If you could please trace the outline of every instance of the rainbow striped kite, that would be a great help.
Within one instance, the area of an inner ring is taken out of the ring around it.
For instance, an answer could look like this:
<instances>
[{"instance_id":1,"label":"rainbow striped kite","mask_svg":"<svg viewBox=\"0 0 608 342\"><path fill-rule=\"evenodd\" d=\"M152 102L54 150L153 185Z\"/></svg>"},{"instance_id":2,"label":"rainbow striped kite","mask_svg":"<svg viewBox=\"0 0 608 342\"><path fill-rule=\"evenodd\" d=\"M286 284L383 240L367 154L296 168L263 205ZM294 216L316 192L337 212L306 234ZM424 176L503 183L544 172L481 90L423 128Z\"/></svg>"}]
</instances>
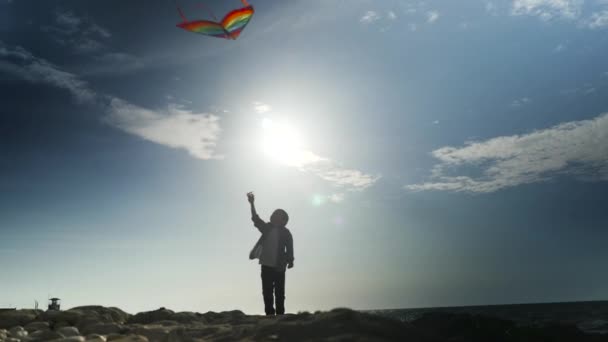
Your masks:
<instances>
[{"instance_id":1,"label":"rainbow striped kite","mask_svg":"<svg viewBox=\"0 0 608 342\"><path fill-rule=\"evenodd\" d=\"M254 8L245 0L241 0L246 7L236 9L230 12L219 22L212 12L211 15L216 21L201 20L189 21L185 16L180 7L176 5L183 22L176 25L185 30L192 32L215 37L227 39L236 40L251 19L254 13Z\"/></svg>"}]
</instances>

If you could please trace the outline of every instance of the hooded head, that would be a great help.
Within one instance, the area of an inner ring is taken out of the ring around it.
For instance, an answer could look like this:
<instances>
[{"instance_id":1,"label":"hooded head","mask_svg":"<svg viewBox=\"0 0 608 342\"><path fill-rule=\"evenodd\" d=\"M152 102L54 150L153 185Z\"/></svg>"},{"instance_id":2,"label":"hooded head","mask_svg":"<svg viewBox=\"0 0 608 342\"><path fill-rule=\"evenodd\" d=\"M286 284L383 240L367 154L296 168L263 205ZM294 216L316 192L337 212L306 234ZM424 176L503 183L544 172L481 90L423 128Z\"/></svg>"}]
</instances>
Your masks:
<instances>
[{"instance_id":1,"label":"hooded head","mask_svg":"<svg viewBox=\"0 0 608 342\"><path fill-rule=\"evenodd\" d=\"M280 227L285 227L289 220L289 217L285 210L281 209L276 209L273 213L270 218L270 222L274 225Z\"/></svg>"}]
</instances>

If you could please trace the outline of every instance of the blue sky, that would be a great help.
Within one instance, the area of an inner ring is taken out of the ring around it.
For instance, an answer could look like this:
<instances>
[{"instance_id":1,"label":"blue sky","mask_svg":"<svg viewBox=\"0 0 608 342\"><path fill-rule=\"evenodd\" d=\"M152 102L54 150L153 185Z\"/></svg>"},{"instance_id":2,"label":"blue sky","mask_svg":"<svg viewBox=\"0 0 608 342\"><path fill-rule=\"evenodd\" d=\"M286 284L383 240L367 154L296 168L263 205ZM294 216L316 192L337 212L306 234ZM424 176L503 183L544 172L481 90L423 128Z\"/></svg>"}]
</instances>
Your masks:
<instances>
[{"instance_id":1,"label":"blue sky","mask_svg":"<svg viewBox=\"0 0 608 342\"><path fill-rule=\"evenodd\" d=\"M0 2L0 182L0 305L28 307L50 295L63 298L65 307L89 304L115 305L132 312L162 307L196 311L239 309L253 313L262 312L259 266L246 258L259 233L251 227L245 193L254 190L263 217L280 207L290 214L295 246L295 268L287 274L287 311L326 309L339 306L361 309L607 299L607 266L608 200L608 2L603 0L421 1L252 1L257 13L237 42L191 34L175 27L180 20L171 1L96 2L4 0ZM205 2L219 15L241 4L236 1ZM194 2L182 1L188 18L207 16Z\"/></svg>"}]
</instances>

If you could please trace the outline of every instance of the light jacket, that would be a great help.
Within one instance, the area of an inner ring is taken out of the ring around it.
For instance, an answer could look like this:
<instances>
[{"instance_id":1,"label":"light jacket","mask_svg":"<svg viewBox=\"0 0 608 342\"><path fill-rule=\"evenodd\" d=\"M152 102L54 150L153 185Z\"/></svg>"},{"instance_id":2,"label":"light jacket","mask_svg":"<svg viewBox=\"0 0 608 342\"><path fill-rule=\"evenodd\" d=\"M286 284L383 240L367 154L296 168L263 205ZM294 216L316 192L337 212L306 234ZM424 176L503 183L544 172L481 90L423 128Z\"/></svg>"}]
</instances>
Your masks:
<instances>
[{"instance_id":1,"label":"light jacket","mask_svg":"<svg viewBox=\"0 0 608 342\"><path fill-rule=\"evenodd\" d=\"M278 227L274 228L271 223L265 222L256 215L252 217L253 224L260 232L262 234L250 252L249 257L251 259L259 259L262 253L263 243L264 239L268 236L269 229L278 229L278 241L277 264L275 268L281 271L285 271L288 264L292 263L294 261L293 238L289 230L285 227Z\"/></svg>"}]
</instances>

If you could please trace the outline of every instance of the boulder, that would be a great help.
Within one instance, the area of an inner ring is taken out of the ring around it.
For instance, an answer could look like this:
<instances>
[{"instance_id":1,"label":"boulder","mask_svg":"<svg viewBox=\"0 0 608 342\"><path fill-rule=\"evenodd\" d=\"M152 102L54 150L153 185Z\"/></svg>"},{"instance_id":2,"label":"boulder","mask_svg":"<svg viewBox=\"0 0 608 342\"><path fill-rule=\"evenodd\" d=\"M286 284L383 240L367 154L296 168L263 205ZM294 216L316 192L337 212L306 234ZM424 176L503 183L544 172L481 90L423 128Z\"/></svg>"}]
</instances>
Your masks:
<instances>
[{"instance_id":1,"label":"boulder","mask_svg":"<svg viewBox=\"0 0 608 342\"><path fill-rule=\"evenodd\" d=\"M120 342L149 342L148 338L144 337L146 336L136 335L128 335L117 339L109 340L107 341Z\"/></svg>"},{"instance_id":2,"label":"boulder","mask_svg":"<svg viewBox=\"0 0 608 342\"><path fill-rule=\"evenodd\" d=\"M169 334L173 329L157 325L153 325L151 326L143 326L137 327L131 330L130 333L137 335L145 336L148 340L153 341L159 341L159 342L167 340Z\"/></svg>"},{"instance_id":3,"label":"boulder","mask_svg":"<svg viewBox=\"0 0 608 342\"><path fill-rule=\"evenodd\" d=\"M113 341L117 339L120 339L124 337L124 335L117 333L106 334L106 340L109 341Z\"/></svg>"},{"instance_id":4,"label":"boulder","mask_svg":"<svg viewBox=\"0 0 608 342\"><path fill-rule=\"evenodd\" d=\"M81 330L87 326L99 323L113 323L122 324L131 316L120 309L112 307L108 308L101 306L80 306L64 311L48 311L41 313L37 319L39 321L45 321L49 322L51 327L56 329L56 328L68 326L74 326Z\"/></svg>"},{"instance_id":5,"label":"boulder","mask_svg":"<svg viewBox=\"0 0 608 342\"><path fill-rule=\"evenodd\" d=\"M23 326L32 321L42 312L39 310L34 310L24 309L22 310L16 310L0 311L0 329L8 329L15 326Z\"/></svg>"},{"instance_id":6,"label":"boulder","mask_svg":"<svg viewBox=\"0 0 608 342\"><path fill-rule=\"evenodd\" d=\"M14 338L23 339L26 337L27 337L28 333L24 328L20 326L16 326L16 327L11 328L8 333L9 336Z\"/></svg>"},{"instance_id":7,"label":"boulder","mask_svg":"<svg viewBox=\"0 0 608 342\"><path fill-rule=\"evenodd\" d=\"M86 339L82 336L70 336L72 337L67 337L55 340L52 341L54 342L84 342L85 340Z\"/></svg>"},{"instance_id":8,"label":"boulder","mask_svg":"<svg viewBox=\"0 0 608 342\"><path fill-rule=\"evenodd\" d=\"M107 340L105 336L97 334L90 334L86 336L85 340L88 342L106 342Z\"/></svg>"},{"instance_id":9,"label":"boulder","mask_svg":"<svg viewBox=\"0 0 608 342\"><path fill-rule=\"evenodd\" d=\"M81 335L78 329L78 328L71 326L66 326L68 327L63 327L59 329L55 330L59 333L66 337L79 336Z\"/></svg>"},{"instance_id":10,"label":"boulder","mask_svg":"<svg viewBox=\"0 0 608 342\"><path fill-rule=\"evenodd\" d=\"M80 313L84 318L90 319L94 320L98 322L109 323L125 323L130 316L129 314L116 307L90 306L81 306L69 309L68 311Z\"/></svg>"},{"instance_id":11,"label":"boulder","mask_svg":"<svg viewBox=\"0 0 608 342\"><path fill-rule=\"evenodd\" d=\"M70 326L76 326L83 316L82 312L66 311L46 311L42 313L38 316L37 321L44 321L49 322L51 329L57 329L61 327Z\"/></svg>"},{"instance_id":12,"label":"boulder","mask_svg":"<svg viewBox=\"0 0 608 342\"><path fill-rule=\"evenodd\" d=\"M271 335L282 341L309 341L328 340L385 341L408 341L412 342L433 341L438 340L427 336L424 332L407 323L388 318L346 309L335 309L331 311L315 314L311 317L307 315L302 315L303 320L295 320L291 318L283 320L279 319L273 319L267 320L263 318L259 318L259 325L252 330L242 329L234 330L233 334L238 332L241 336L233 336L245 340L268 340Z\"/></svg>"},{"instance_id":13,"label":"boulder","mask_svg":"<svg viewBox=\"0 0 608 342\"><path fill-rule=\"evenodd\" d=\"M50 330L49 323L40 321L37 321L29 323L23 328L26 330L30 333L37 331L46 331Z\"/></svg>"},{"instance_id":14,"label":"boulder","mask_svg":"<svg viewBox=\"0 0 608 342\"><path fill-rule=\"evenodd\" d=\"M174 321L183 324L189 324L197 322L205 322L204 315L198 313L188 312L183 312L175 313L174 311L163 308L159 308L161 309L146 312L142 312L130 317L127 321L128 324L150 324L163 321Z\"/></svg>"},{"instance_id":15,"label":"boulder","mask_svg":"<svg viewBox=\"0 0 608 342\"><path fill-rule=\"evenodd\" d=\"M127 329L126 327L120 324L112 323L97 323L95 324L89 325L81 329L82 333L86 335L91 334L99 334L103 335L114 334L119 334L126 331Z\"/></svg>"},{"instance_id":16,"label":"boulder","mask_svg":"<svg viewBox=\"0 0 608 342\"><path fill-rule=\"evenodd\" d=\"M47 330L37 330L39 331L35 331L28 335L28 341L48 341L65 338L63 337L66 337L62 335L55 331Z\"/></svg>"},{"instance_id":17,"label":"boulder","mask_svg":"<svg viewBox=\"0 0 608 342\"><path fill-rule=\"evenodd\" d=\"M166 326L176 326L180 325L180 323L176 321L170 320L163 320L165 321L161 321L155 322L155 325Z\"/></svg>"},{"instance_id":18,"label":"boulder","mask_svg":"<svg viewBox=\"0 0 608 342\"><path fill-rule=\"evenodd\" d=\"M235 323L243 322L242 321L248 317L240 310L231 310L233 311L219 312L221 313L212 312L208 312L201 315L202 320L201 321L214 324Z\"/></svg>"},{"instance_id":19,"label":"boulder","mask_svg":"<svg viewBox=\"0 0 608 342\"><path fill-rule=\"evenodd\" d=\"M127 324L149 324L160 321L173 320L175 313L174 311L166 309L164 307L157 310L150 311L138 313L128 319Z\"/></svg>"}]
</instances>

